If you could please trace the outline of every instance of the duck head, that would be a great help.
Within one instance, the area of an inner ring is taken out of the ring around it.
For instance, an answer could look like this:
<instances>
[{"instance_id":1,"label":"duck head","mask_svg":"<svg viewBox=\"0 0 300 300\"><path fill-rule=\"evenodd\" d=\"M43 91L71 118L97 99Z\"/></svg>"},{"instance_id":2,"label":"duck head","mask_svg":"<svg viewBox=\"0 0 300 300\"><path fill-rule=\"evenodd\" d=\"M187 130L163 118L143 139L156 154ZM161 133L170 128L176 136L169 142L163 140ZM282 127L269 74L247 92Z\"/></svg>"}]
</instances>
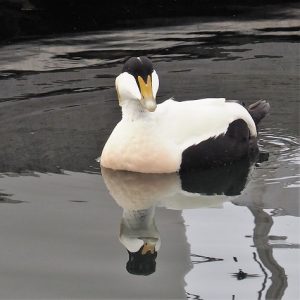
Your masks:
<instances>
[{"instance_id":1,"label":"duck head","mask_svg":"<svg viewBox=\"0 0 300 300\"><path fill-rule=\"evenodd\" d=\"M143 108L151 112L155 111L157 105L156 102L156 96L158 89L159 85L159 81L158 76L156 72L153 67L151 60L144 56L139 57L133 57L127 60L123 67L122 73L117 77L115 82L120 106L122 106L125 101L139 101Z\"/></svg>"}]
</instances>

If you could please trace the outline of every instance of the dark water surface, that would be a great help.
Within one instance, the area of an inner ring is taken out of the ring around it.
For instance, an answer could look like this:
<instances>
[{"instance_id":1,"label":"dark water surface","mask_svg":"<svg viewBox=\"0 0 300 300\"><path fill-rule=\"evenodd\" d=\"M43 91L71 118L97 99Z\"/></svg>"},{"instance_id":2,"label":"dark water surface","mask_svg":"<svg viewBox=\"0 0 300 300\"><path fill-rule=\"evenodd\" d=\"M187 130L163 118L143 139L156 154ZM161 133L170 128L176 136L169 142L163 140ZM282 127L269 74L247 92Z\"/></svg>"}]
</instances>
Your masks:
<instances>
[{"instance_id":1,"label":"dark water surface","mask_svg":"<svg viewBox=\"0 0 300 300\"><path fill-rule=\"evenodd\" d=\"M296 11L275 20L236 22L200 22L187 25L123 31L111 31L60 36L0 46L0 299L7 299L219 299L299 299L300 263L299 176L299 29ZM209 97L223 97L242 100L247 104L262 98L270 102L272 111L260 128L260 147L269 154L269 159L252 166L242 162L229 168L195 173L183 178L176 174L164 175L138 175L130 173L101 170L96 160L112 129L121 116L114 89L114 79L119 73L125 58L135 55L147 55L152 58L160 78L159 102L174 96L179 101ZM125 247L138 242L141 236L157 245L157 257L132 257L128 264L129 255Z\"/></svg>"}]
</instances>

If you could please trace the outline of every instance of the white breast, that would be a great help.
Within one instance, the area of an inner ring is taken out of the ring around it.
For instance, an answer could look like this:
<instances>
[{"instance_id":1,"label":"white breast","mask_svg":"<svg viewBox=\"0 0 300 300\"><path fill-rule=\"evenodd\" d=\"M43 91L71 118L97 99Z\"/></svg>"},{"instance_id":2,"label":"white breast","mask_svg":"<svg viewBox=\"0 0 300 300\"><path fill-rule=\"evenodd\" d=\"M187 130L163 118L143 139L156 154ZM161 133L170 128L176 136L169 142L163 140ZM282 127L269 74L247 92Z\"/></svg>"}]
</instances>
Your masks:
<instances>
[{"instance_id":1,"label":"white breast","mask_svg":"<svg viewBox=\"0 0 300 300\"><path fill-rule=\"evenodd\" d=\"M115 128L105 146L101 156L101 165L107 168L118 170L125 170L146 173L169 173L176 172L181 158L181 154L176 146L170 139L166 139L165 136L161 135L153 122L148 120L145 123L143 120L132 122L123 119Z\"/></svg>"}]
</instances>

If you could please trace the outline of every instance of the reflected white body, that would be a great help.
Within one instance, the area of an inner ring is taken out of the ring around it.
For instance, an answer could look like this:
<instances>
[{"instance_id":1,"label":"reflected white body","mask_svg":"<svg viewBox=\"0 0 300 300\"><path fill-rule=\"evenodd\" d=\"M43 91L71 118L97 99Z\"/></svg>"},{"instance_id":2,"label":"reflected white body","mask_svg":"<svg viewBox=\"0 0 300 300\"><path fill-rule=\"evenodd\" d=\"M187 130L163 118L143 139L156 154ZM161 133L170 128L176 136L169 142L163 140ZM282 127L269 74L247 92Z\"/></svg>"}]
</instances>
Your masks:
<instances>
[{"instance_id":1,"label":"reflected white body","mask_svg":"<svg viewBox=\"0 0 300 300\"><path fill-rule=\"evenodd\" d=\"M193 145L197 144L210 138L225 134L230 123L238 119L242 119L247 123L252 137L257 135L255 123L246 109L238 103L232 102L226 102L224 98L209 98L190 101L178 102L170 99L157 106L157 108L154 112L150 112L144 109L138 101L129 101L123 100L122 107L123 118L116 126L104 147L101 157L101 165L115 170L125 170L146 173L170 173L179 171L181 163L183 151Z\"/></svg>"},{"instance_id":2,"label":"reflected white body","mask_svg":"<svg viewBox=\"0 0 300 300\"><path fill-rule=\"evenodd\" d=\"M151 208L157 206L176 210L200 208L201 207L221 207L224 201L233 200L237 196L214 195L208 195L184 191L182 188L182 183L180 177L177 173L167 174L141 174L133 172L119 171L115 171L105 168L101 168L102 175L107 188L112 196L119 206L123 208L124 212L135 211L148 211L152 213ZM127 213L123 216L132 216Z\"/></svg>"},{"instance_id":3,"label":"reflected white body","mask_svg":"<svg viewBox=\"0 0 300 300\"><path fill-rule=\"evenodd\" d=\"M188 209L203 207L221 207L224 201L228 201L229 197L222 195L203 195L195 193L190 193L183 190L180 178L177 173L167 174L143 174L131 172L119 171L114 171L110 169L101 168L101 172L105 183L111 195L115 200L119 206L123 208L123 212L120 227L120 233L119 238L121 243L131 252L136 252L143 246L144 242L154 245L157 252L159 250L161 243L160 235L155 224L155 208L159 206L177 210Z\"/></svg>"}]
</instances>

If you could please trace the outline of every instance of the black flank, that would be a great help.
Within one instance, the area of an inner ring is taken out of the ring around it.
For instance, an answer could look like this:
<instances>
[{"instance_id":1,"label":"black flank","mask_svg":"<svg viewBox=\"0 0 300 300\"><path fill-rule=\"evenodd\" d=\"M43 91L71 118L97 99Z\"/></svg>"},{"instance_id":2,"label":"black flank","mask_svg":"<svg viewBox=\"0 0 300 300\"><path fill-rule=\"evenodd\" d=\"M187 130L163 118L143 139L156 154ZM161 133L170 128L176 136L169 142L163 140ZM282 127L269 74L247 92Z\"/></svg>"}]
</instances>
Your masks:
<instances>
[{"instance_id":1,"label":"black flank","mask_svg":"<svg viewBox=\"0 0 300 300\"><path fill-rule=\"evenodd\" d=\"M196 145L190 147L183 151L182 156L182 161L180 169L181 172L202 168L204 169L219 166L226 165L244 158L253 157L258 153L258 147L256 142L256 138L250 137L249 130L246 121L239 119L230 123L227 132L215 138L210 138Z\"/></svg>"}]
</instances>

